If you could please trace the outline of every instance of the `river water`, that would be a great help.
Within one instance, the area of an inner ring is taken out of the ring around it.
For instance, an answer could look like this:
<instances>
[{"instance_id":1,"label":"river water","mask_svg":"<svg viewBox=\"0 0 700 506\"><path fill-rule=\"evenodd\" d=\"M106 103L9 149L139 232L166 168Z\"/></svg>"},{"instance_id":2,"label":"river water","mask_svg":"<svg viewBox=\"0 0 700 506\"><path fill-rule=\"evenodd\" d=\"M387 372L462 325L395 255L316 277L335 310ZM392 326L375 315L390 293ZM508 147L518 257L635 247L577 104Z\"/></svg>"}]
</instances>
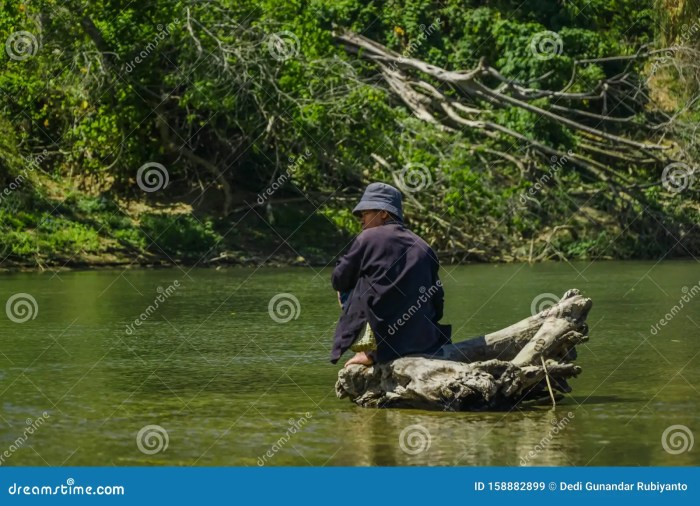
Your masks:
<instances>
[{"instance_id":1,"label":"river water","mask_svg":"<svg viewBox=\"0 0 700 506\"><path fill-rule=\"evenodd\" d=\"M530 315L533 300L543 294L562 295L567 288L578 288L595 303L589 317L590 341L578 349L582 375L571 381L574 390L554 408L544 406L498 413L446 413L405 410L367 410L335 397L334 384L338 368L327 361L338 307L329 282L330 270L305 268L228 268L222 269L106 270L7 274L0 276L5 313L0 313L0 465L8 465L490 465L700 465L700 443L689 449L700 429L700 288L700 265L694 261L615 262L448 266L440 270L446 293L445 323L452 323L456 341L503 327Z\"/></svg>"}]
</instances>

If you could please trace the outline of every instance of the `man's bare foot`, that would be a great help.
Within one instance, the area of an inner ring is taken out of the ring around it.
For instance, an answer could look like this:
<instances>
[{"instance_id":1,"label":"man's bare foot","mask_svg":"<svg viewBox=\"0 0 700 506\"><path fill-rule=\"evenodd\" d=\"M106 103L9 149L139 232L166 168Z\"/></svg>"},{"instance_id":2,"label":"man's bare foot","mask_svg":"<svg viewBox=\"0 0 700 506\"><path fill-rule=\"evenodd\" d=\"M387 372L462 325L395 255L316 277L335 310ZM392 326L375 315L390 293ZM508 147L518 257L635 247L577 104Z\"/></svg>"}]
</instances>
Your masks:
<instances>
[{"instance_id":1,"label":"man's bare foot","mask_svg":"<svg viewBox=\"0 0 700 506\"><path fill-rule=\"evenodd\" d=\"M365 352L358 352L349 360L345 363L344 367L353 364L357 364L366 366L370 366L374 364L373 359Z\"/></svg>"}]
</instances>

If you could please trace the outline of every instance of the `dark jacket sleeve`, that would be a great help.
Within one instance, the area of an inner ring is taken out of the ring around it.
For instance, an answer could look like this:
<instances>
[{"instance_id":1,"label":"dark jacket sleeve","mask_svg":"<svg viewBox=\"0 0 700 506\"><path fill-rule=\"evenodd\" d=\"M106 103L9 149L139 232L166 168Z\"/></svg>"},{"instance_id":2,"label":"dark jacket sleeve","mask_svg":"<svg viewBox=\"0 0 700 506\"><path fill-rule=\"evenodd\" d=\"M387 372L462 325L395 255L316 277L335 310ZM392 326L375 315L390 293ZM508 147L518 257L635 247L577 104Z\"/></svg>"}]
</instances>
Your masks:
<instances>
[{"instance_id":1,"label":"dark jacket sleeve","mask_svg":"<svg viewBox=\"0 0 700 506\"><path fill-rule=\"evenodd\" d=\"M333 272L331 280L333 288L337 291L344 292L354 288L360 275L361 265L366 248L364 239L360 233L355 239L346 253L339 259Z\"/></svg>"}]
</instances>

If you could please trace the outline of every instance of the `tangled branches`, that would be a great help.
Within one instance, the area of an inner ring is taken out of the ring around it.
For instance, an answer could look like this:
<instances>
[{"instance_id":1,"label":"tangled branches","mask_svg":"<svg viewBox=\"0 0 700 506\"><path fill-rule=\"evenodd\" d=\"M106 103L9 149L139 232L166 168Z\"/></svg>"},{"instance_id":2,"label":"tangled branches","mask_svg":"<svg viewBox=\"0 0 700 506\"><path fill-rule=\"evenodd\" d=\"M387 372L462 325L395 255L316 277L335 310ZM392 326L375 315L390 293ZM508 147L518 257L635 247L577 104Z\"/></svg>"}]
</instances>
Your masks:
<instances>
[{"instance_id":1,"label":"tangled branches","mask_svg":"<svg viewBox=\"0 0 700 506\"><path fill-rule=\"evenodd\" d=\"M686 178L693 180L700 172L689 147L672 134L673 118L650 102L646 84L635 71L635 63L662 55L663 51L649 51L644 48L634 55L574 61L569 83L562 90L550 90L539 86L546 75L525 83L506 77L482 58L475 68L467 70L449 70L396 52L361 35L346 31L335 31L335 38L347 51L373 63L391 94L421 120L447 132L460 132L474 140L469 147L492 169L502 163L518 168L523 179L533 184L544 159L558 163L555 172L562 168L561 161L578 171L581 181L598 188L592 193L585 191L581 193L587 203L593 197L607 194L606 213L649 211L650 204L644 190L653 187L667 186L666 175L669 166L682 166ZM579 68L610 61L627 62L622 71L599 81L592 90L573 91ZM432 213L427 213L445 232L452 244L462 243L462 252L468 254L480 251L463 245L469 241L469 234L460 232L460 226ZM552 237L556 231L574 229L565 223L554 223L555 227L536 239L540 247L533 256L542 259L561 252L551 251ZM535 123L520 129L503 121L502 110L527 112ZM529 205L541 206L540 202L523 193L512 212L520 212ZM563 133L559 138L548 138L543 132L554 129ZM374 156L386 168L390 167L390 161ZM503 244L493 243L493 250L502 249ZM656 220L663 222L663 213L656 213ZM524 256L533 259L532 249Z\"/></svg>"}]
</instances>

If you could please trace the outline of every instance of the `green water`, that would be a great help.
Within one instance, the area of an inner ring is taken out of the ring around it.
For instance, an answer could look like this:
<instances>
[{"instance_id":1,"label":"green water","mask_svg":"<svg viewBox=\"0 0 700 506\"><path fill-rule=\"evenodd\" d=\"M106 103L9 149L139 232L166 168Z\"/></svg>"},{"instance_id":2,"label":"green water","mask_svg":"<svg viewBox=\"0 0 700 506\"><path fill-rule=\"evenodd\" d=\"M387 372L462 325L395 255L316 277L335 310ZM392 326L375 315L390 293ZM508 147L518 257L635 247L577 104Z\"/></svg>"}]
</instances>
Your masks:
<instances>
[{"instance_id":1,"label":"green water","mask_svg":"<svg viewBox=\"0 0 700 506\"><path fill-rule=\"evenodd\" d=\"M30 293L37 302L36 318L17 324L0 311L0 456L4 465L258 465L264 456L266 465L519 465L531 450L530 465L700 465L700 441L689 451L671 454L662 446L662 434L671 425L686 425L692 437L700 435L700 293L653 336L650 329L681 300L683 288L700 284L700 268L695 260L666 262L611 262L527 265L480 265L443 268L441 273L447 297L444 322L453 324L456 341L497 329L529 315L532 300L541 293L560 294L575 286L595 302L589 318L590 342L578 350L583 374L572 382L574 391L553 410L545 407L506 413L444 413L403 410L364 410L334 396L337 368L326 361L339 308L329 285L330 270L255 268L143 270L16 274L2 275L2 306L14 293ZM267 305L276 293L292 293L299 301L298 317L282 324L271 320ZM167 433L168 447L158 453L138 449L137 434L146 425L160 425ZM180 286L130 335L126 328L176 279ZM291 433L289 419L296 420L300 430Z\"/></svg>"}]
</instances>

